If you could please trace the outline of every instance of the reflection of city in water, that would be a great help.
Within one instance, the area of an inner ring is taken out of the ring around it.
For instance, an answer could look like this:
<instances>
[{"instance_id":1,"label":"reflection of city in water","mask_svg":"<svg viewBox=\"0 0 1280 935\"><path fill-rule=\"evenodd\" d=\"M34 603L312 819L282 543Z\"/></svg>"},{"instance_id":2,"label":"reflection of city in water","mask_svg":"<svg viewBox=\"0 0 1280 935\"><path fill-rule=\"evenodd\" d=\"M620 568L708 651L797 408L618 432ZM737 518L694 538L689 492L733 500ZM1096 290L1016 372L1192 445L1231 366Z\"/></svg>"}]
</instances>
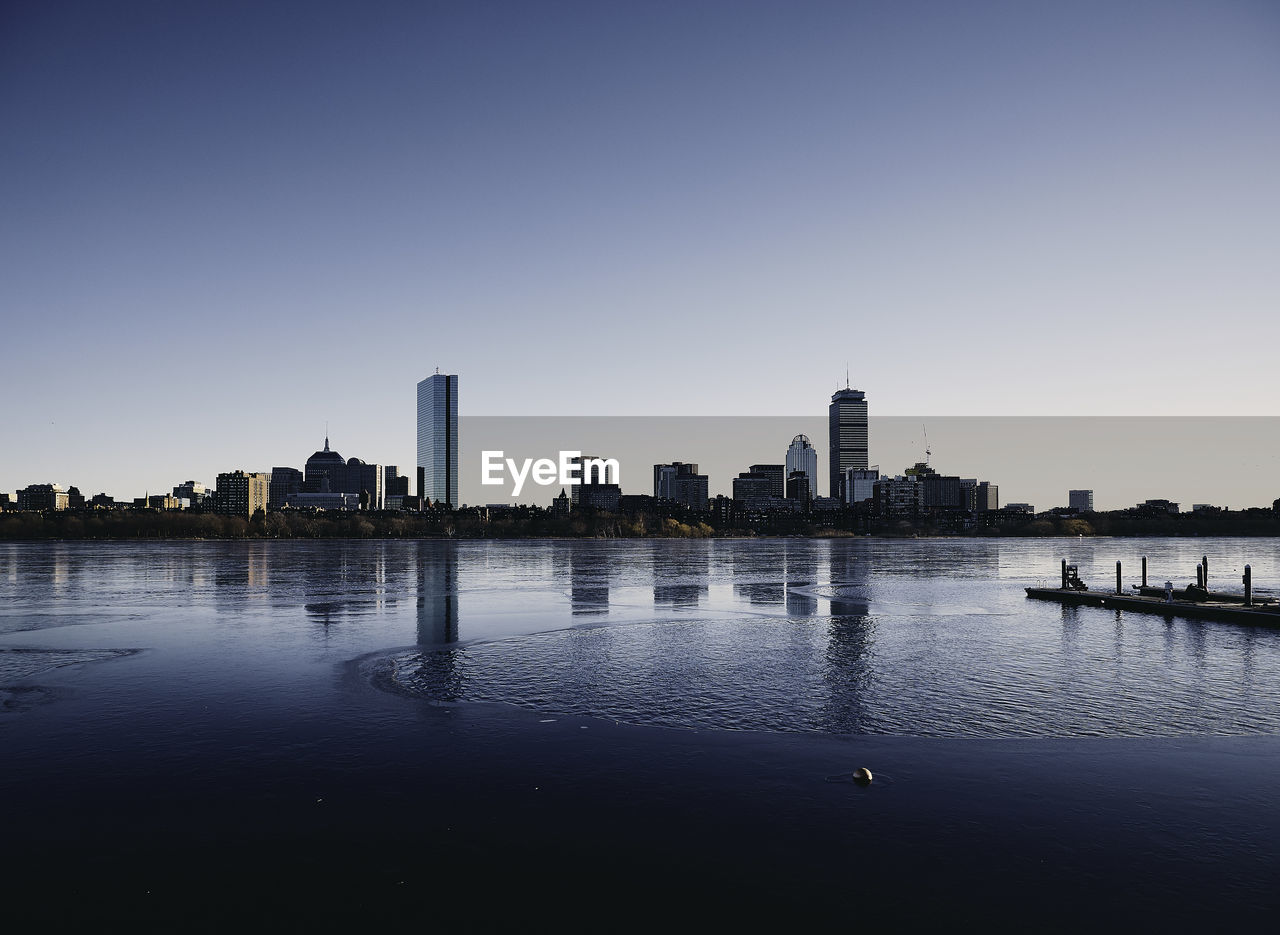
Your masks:
<instances>
[{"instance_id":1,"label":"reflection of city in water","mask_svg":"<svg viewBox=\"0 0 1280 935\"><path fill-rule=\"evenodd\" d=\"M584 548L568 547L567 552L571 610L574 615L603 615L609 612L611 562L606 560L589 544Z\"/></svg>"},{"instance_id":2,"label":"reflection of city in water","mask_svg":"<svg viewBox=\"0 0 1280 935\"><path fill-rule=\"evenodd\" d=\"M1 550L0 582L22 598L0 610L4 632L21 632L37 619L94 624L114 617L144 620L158 608L193 633L216 620L221 642L235 629L265 644L283 638L297 624L335 663L379 649L405 691L428 698L500 702L667 726L995 736L1280 730L1280 709L1271 703L1271 686L1280 681L1280 632L1027 604L1020 589L1060 561L1061 543L775 539L694 541L368 542L214 542L22 545ZM1156 569L1194 566L1208 546L1171 540L1141 545ZM1217 547L1223 572L1250 559L1259 578L1276 546L1251 541ZM1113 543L1071 542L1068 557L1100 579L1116 559ZM461 601L469 605L464 634Z\"/></svg>"},{"instance_id":3,"label":"reflection of city in water","mask_svg":"<svg viewBox=\"0 0 1280 935\"><path fill-rule=\"evenodd\" d=\"M655 606L668 605L672 607L685 608L695 607L707 598L709 585L710 552L703 544L654 541L651 546L648 558L652 571L652 599Z\"/></svg>"}]
</instances>

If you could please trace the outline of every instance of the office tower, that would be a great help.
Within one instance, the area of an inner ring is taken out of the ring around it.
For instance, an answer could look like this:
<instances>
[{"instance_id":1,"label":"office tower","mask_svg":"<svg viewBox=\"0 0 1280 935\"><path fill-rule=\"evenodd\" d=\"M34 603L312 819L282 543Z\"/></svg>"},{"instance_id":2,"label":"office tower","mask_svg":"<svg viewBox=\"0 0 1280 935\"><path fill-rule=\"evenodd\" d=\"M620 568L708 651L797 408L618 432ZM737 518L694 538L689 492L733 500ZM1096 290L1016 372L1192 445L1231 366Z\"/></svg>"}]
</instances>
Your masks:
<instances>
[{"instance_id":1,"label":"office tower","mask_svg":"<svg viewBox=\"0 0 1280 935\"><path fill-rule=\"evenodd\" d=\"M241 470L233 472L221 473L217 476L216 488L214 497L216 513L250 518L260 510L265 513L267 507L269 478L265 473L247 473Z\"/></svg>"},{"instance_id":2,"label":"office tower","mask_svg":"<svg viewBox=\"0 0 1280 935\"><path fill-rule=\"evenodd\" d=\"M811 499L816 491L817 473L817 454L809 440L808 436L801 434L794 437L792 442L787 451L786 456L785 470L788 481L795 472L801 472L805 474L808 480L807 487L807 494L804 499Z\"/></svg>"},{"instance_id":3,"label":"office tower","mask_svg":"<svg viewBox=\"0 0 1280 935\"><path fill-rule=\"evenodd\" d=\"M790 471L786 484L786 499L807 502L812 499L809 475L803 470Z\"/></svg>"},{"instance_id":4,"label":"office tower","mask_svg":"<svg viewBox=\"0 0 1280 935\"><path fill-rule=\"evenodd\" d=\"M607 458L586 454L581 454L569 460L571 484L570 489L570 500L573 507L584 503L585 487L596 485L618 485L620 464L617 459Z\"/></svg>"},{"instance_id":5,"label":"office tower","mask_svg":"<svg viewBox=\"0 0 1280 935\"><path fill-rule=\"evenodd\" d=\"M458 376L437 372L417 384L417 450L418 496L429 498L432 503L444 503L455 509L459 505L458 480Z\"/></svg>"},{"instance_id":6,"label":"office tower","mask_svg":"<svg viewBox=\"0 0 1280 935\"><path fill-rule=\"evenodd\" d=\"M384 490L384 498L393 496L402 498L409 496L409 477L399 474L397 465L386 465L383 470L384 474L383 486Z\"/></svg>"},{"instance_id":7,"label":"office tower","mask_svg":"<svg viewBox=\"0 0 1280 935\"><path fill-rule=\"evenodd\" d=\"M872 500L874 496L874 485L880 478L878 465L867 469L861 469L851 468L846 470L844 480L843 487L845 502L849 504L859 503Z\"/></svg>"},{"instance_id":8,"label":"office tower","mask_svg":"<svg viewBox=\"0 0 1280 935\"><path fill-rule=\"evenodd\" d=\"M732 482L732 498L741 507L749 510L764 509L771 505L776 496L775 478L769 474L753 471L741 473Z\"/></svg>"},{"instance_id":9,"label":"office tower","mask_svg":"<svg viewBox=\"0 0 1280 935\"><path fill-rule=\"evenodd\" d=\"M304 476L303 472L291 467L275 466L271 470L268 493L268 508L274 510L284 508L289 497L303 492ZM179 488L175 488L174 496L184 496L179 493Z\"/></svg>"},{"instance_id":10,"label":"office tower","mask_svg":"<svg viewBox=\"0 0 1280 935\"><path fill-rule=\"evenodd\" d=\"M750 473L767 477L770 481L770 487L769 496L781 498L785 497L786 467L782 464L756 464L749 467Z\"/></svg>"},{"instance_id":11,"label":"office tower","mask_svg":"<svg viewBox=\"0 0 1280 935\"><path fill-rule=\"evenodd\" d=\"M709 492L707 475L698 473L698 464L686 463L676 461L669 464L654 464L654 498L673 501L680 504L691 510L703 511L707 509Z\"/></svg>"},{"instance_id":12,"label":"office tower","mask_svg":"<svg viewBox=\"0 0 1280 935\"><path fill-rule=\"evenodd\" d=\"M978 512L991 512L999 509L998 486L982 480L975 489L976 499L976 508Z\"/></svg>"},{"instance_id":13,"label":"office tower","mask_svg":"<svg viewBox=\"0 0 1280 935\"><path fill-rule=\"evenodd\" d=\"M841 483L847 470L852 468L865 470L868 466L868 428L867 405L864 392L846 387L832 395L829 411L829 471L830 497L842 498Z\"/></svg>"},{"instance_id":14,"label":"office tower","mask_svg":"<svg viewBox=\"0 0 1280 935\"><path fill-rule=\"evenodd\" d=\"M1073 509L1079 512L1089 512L1094 509L1093 502L1093 490L1089 489L1078 490L1074 489L1069 491L1069 508Z\"/></svg>"}]
</instances>

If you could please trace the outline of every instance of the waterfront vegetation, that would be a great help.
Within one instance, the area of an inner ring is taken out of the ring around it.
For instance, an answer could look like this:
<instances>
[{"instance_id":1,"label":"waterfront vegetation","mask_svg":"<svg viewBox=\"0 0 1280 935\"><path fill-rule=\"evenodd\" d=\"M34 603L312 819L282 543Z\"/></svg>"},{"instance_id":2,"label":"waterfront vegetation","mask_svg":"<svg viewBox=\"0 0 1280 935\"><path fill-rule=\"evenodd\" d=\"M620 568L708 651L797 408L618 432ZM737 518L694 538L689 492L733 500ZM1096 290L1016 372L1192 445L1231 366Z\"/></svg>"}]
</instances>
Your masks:
<instances>
[{"instance_id":1,"label":"waterfront vegetation","mask_svg":"<svg viewBox=\"0 0 1280 935\"><path fill-rule=\"evenodd\" d=\"M583 509L566 516L535 508L465 509L420 512L280 511L247 518L195 512L146 510L29 511L0 513L0 540L227 539L380 539L419 538L510 539L544 537L585 538L696 538L785 535L814 536L872 535L890 537L943 536L1001 537L1090 536L1280 536L1280 513L1273 509L1154 514L1128 510L1074 515L990 513L969 517L939 513L909 518L883 519L867 513L844 511L825 514L782 513L757 515L749 520L721 521L711 514L646 512L620 513Z\"/></svg>"}]
</instances>

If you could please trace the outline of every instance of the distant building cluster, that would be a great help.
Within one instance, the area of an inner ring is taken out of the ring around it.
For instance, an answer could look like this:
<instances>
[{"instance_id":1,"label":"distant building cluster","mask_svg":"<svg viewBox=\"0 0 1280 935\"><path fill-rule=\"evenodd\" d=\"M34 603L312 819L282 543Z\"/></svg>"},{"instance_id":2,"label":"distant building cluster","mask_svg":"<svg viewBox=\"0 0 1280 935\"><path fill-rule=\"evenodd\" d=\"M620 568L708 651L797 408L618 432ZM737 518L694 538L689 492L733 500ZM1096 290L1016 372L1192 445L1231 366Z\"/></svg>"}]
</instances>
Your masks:
<instances>
[{"instance_id":1,"label":"distant building cluster","mask_svg":"<svg viewBox=\"0 0 1280 935\"><path fill-rule=\"evenodd\" d=\"M991 481L939 473L926 459L892 476L869 463L868 403L865 392L847 385L833 394L829 404L828 485L826 497L818 490L818 453L808 435L794 435L780 463L754 463L731 480L731 495L709 496L709 478L696 463L677 461L653 465L653 494L624 494L619 486L616 460L583 454L572 460L568 486L549 504L552 517L568 518L577 510L612 512L702 516L720 525L766 528L795 513L829 524L837 514L846 527L921 522L958 531L979 526L1019 525L1038 515L1066 517L1095 512L1093 489L1070 489L1066 505L1039 515L1030 503L1013 502L1001 507L998 486ZM417 383L416 495L397 467L344 458L330 447L328 436L302 467L274 466L268 473L237 470L219 473L212 488L191 479L175 485L170 493L150 494L122 503L102 492L87 500L77 487L46 483L30 484L12 496L0 493L0 509L24 511L107 509L189 510L249 518L277 510L340 511L458 510L459 499L458 375L436 372ZM1145 518L1179 513L1179 503L1152 498L1125 511ZM475 508L486 517L516 508L501 504ZM1222 512L1221 508L1202 503L1192 505L1193 513ZM1280 513L1280 499L1272 507Z\"/></svg>"}]
</instances>

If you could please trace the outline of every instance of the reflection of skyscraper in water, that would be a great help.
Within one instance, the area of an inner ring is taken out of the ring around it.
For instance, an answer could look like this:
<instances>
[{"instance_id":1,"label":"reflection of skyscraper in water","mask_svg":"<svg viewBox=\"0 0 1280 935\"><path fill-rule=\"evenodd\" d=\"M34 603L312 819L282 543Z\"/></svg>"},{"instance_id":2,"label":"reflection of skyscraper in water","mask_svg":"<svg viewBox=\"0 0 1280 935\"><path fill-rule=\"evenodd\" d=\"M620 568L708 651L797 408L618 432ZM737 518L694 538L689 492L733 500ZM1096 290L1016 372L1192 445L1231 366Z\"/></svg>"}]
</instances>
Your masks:
<instances>
[{"instance_id":1,"label":"reflection of skyscraper in water","mask_svg":"<svg viewBox=\"0 0 1280 935\"><path fill-rule=\"evenodd\" d=\"M681 607L696 607L708 592L709 564L709 544L705 541L681 542L670 540L654 540L652 544L653 601L655 605L662 604Z\"/></svg>"},{"instance_id":2,"label":"reflection of skyscraper in water","mask_svg":"<svg viewBox=\"0 0 1280 935\"><path fill-rule=\"evenodd\" d=\"M830 612L834 616L865 616L869 609L868 585L870 581L872 551L865 544L856 540L830 540L829 573L831 604Z\"/></svg>"},{"instance_id":3,"label":"reflection of skyscraper in water","mask_svg":"<svg viewBox=\"0 0 1280 935\"><path fill-rule=\"evenodd\" d=\"M818 604L816 597L808 590L816 587L818 582L818 568L817 557L814 552L815 544L804 541L788 541L784 546L784 569L786 612L792 616L811 616L817 612Z\"/></svg>"},{"instance_id":4,"label":"reflection of skyscraper in water","mask_svg":"<svg viewBox=\"0 0 1280 935\"><path fill-rule=\"evenodd\" d=\"M592 544L584 542L576 542L569 545L570 600L572 614L577 615L607 614L609 610L609 557Z\"/></svg>"},{"instance_id":5,"label":"reflection of skyscraper in water","mask_svg":"<svg viewBox=\"0 0 1280 935\"><path fill-rule=\"evenodd\" d=\"M823 719L825 729L841 733L858 733L869 728L865 697L873 681L874 672L871 665L875 633L875 620L868 616L869 590L871 586L871 550L865 543L851 540L831 540L829 570L832 598L826 650L823 661L823 674L828 690Z\"/></svg>"},{"instance_id":6,"label":"reflection of skyscraper in water","mask_svg":"<svg viewBox=\"0 0 1280 935\"><path fill-rule=\"evenodd\" d=\"M418 554L417 639L418 645L435 645L456 642L458 638L457 545L450 542L420 543Z\"/></svg>"},{"instance_id":7,"label":"reflection of skyscraper in water","mask_svg":"<svg viewBox=\"0 0 1280 935\"><path fill-rule=\"evenodd\" d=\"M785 602L785 583L782 577L783 565L781 540L765 540L757 543L742 543L731 552L734 595L739 600L744 600L753 605L779 605Z\"/></svg>"}]
</instances>

